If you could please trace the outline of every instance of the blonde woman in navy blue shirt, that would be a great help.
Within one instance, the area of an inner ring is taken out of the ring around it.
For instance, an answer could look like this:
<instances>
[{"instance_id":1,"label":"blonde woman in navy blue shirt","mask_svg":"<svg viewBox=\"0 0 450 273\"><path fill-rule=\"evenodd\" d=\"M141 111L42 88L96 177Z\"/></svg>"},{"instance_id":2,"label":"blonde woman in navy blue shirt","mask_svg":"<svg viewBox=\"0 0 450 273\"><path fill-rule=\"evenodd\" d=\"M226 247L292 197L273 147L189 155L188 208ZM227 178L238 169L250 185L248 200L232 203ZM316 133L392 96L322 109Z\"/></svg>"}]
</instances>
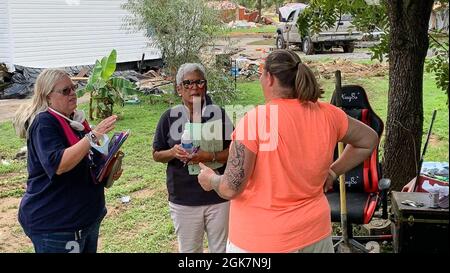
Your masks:
<instances>
[{"instance_id":1,"label":"blonde woman in navy blue shirt","mask_svg":"<svg viewBox=\"0 0 450 273\"><path fill-rule=\"evenodd\" d=\"M106 213L104 190L103 184L97 183L90 167L98 156L98 152L93 152L91 148L107 133L113 129L116 121L116 116L109 117L102 121L91 131L81 111L76 110L77 106L76 87L64 71L55 69L47 69L42 72L36 80L33 98L30 105L25 105L17 111L14 123L17 134L27 140L28 155L27 162L28 175L26 191L20 204L18 217L24 231L31 240L37 253L83 252L88 253L96 252L100 223ZM119 173L113 178L118 179Z\"/></svg>"}]
</instances>

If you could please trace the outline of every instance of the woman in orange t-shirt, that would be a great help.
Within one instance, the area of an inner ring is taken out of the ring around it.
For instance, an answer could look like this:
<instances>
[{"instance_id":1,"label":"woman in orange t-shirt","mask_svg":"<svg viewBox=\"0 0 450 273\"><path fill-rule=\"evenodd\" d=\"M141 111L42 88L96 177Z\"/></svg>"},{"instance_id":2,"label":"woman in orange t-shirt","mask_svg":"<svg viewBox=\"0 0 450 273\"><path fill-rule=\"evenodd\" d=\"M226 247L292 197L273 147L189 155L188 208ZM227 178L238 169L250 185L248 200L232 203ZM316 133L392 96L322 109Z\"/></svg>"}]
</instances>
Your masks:
<instances>
[{"instance_id":1,"label":"woman in orange t-shirt","mask_svg":"<svg viewBox=\"0 0 450 273\"><path fill-rule=\"evenodd\" d=\"M331 188L336 177L358 165L370 156L378 141L377 133L364 124L348 116L340 109L330 104L318 101L323 92L319 87L310 69L302 63L297 54L289 50L276 50L267 57L265 67L260 79L266 103L248 112L240 122L233 133L227 166L224 175L218 175L204 165L198 179L205 191L215 190L224 199L232 199L230 208L228 252L332 252L330 208L324 193ZM340 141L348 144L339 159L333 162L334 146Z\"/></svg>"}]
</instances>

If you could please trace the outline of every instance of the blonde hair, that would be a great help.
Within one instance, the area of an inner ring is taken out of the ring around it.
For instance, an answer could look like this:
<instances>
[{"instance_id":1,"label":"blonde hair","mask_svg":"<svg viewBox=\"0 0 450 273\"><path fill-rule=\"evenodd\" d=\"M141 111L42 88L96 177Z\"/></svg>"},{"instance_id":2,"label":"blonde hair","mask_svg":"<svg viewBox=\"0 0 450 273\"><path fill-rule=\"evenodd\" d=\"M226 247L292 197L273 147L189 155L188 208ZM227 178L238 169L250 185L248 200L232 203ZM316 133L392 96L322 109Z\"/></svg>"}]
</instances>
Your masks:
<instances>
[{"instance_id":1,"label":"blonde hair","mask_svg":"<svg viewBox=\"0 0 450 273\"><path fill-rule=\"evenodd\" d=\"M34 89L34 93L30 103L24 104L16 111L15 116L13 120L13 124L17 135L22 138L28 138L28 129L31 125L36 115L47 110L49 105L48 104L47 97L53 90L57 82L64 78L64 77L69 75L65 71L57 69L44 69L37 78L35 84Z\"/></svg>"},{"instance_id":2,"label":"blonde hair","mask_svg":"<svg viewBox=\"0 0 450 273\"><path fill-rule=\"evenodd\" d=\"M292 91L286 94L278 94L281 96L287 98L296 98L303 102L315 102L320 98L322 98L323 91L318 84L313 73L308 66L302 63L300 58L296 53L291 50L287 50L279 49L281 50L276 50L269 54L266 60L265 66L265 70L278 79L281 86Z\"/></svg>"}]
</instances>

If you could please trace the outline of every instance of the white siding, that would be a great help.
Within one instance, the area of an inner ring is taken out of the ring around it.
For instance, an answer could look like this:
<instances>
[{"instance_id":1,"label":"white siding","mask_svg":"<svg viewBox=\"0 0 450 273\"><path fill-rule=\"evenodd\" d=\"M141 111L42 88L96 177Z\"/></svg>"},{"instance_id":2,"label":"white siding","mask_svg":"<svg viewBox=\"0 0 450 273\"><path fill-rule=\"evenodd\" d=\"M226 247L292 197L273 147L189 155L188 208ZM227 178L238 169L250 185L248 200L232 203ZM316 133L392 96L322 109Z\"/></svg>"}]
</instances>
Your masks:
<instances>
[{"instance_id":1,"label":"white siding","mask_svg":"<svg viewBox=\"0 0 450 273\"><path fill-rule=\"evenodd\" d=\"M8 4L8 0L0 0L0 63L6 63L8 67L12 70L13 69L12 64L12 49L11 51L12 42L9 36L9 21Z\"/></svg>"},{"instance_id":2,"label":"white siding","mask_svg":"<svg viewBox=\"0 0 450 273\"><path fill-rule=\"evenodd\" d=\"M92 64L98 59L108 54L112 49L116 49L118 54L118 62L136 61L141 59L142 53L146 54L146 59L153 59L160 58L160 51L147 47L148 41L142 33L132 33L124 27L123 18L127 15L125 11L119 6L127 0L15 0L10 2L11 27L14 44L14 64L31 67L59 67Z\"/></svg>"}]
</instances>

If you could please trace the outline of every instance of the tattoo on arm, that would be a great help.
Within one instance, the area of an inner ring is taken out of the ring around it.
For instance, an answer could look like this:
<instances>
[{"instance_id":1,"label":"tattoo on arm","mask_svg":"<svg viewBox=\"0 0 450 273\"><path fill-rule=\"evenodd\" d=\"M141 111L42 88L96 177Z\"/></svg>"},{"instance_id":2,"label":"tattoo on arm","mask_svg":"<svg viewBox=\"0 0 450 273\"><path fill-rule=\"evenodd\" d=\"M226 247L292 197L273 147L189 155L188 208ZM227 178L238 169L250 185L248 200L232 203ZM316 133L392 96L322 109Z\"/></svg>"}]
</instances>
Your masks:
<instances>
[{"instance_id":1,"label":"tattoo on arm","mask_svg":"<svg viewBox=\"0 0 450 273\"><path fill-rule=\"evenodd\" d=\"M231 149L229 159L227 165L227 170L224 175L224 179L230 188L235 191L239 191L241 186L244 181L245 175L244 165L245 155L245 146L240 143L235 141L233 145L233 149Z\"/></svg>"}]
</instances>

